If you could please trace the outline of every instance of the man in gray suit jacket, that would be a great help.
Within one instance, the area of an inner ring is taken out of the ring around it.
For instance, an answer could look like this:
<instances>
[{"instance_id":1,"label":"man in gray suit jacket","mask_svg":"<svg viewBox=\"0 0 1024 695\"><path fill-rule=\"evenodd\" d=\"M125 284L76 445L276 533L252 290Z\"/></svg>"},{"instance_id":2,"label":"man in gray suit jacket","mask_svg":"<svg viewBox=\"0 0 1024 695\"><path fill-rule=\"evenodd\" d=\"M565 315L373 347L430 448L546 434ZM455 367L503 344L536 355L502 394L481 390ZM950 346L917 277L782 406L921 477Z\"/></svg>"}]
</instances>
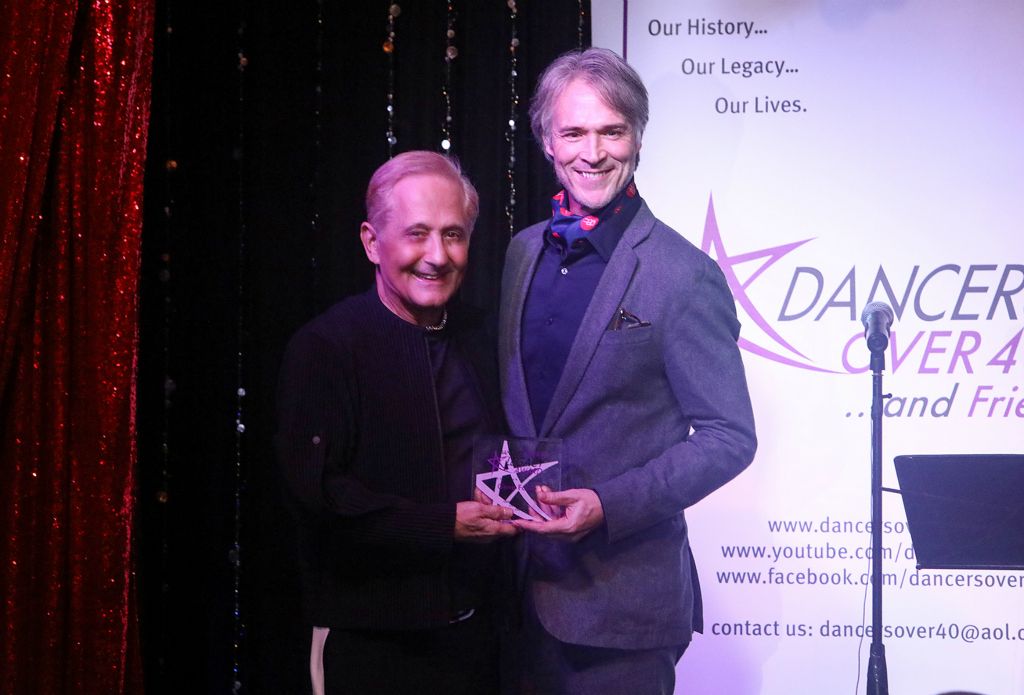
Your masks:
<instances>
[{"instance_id":1,"label":"man in gray suit jacket","mask_svg":"<svg viewBox=\"0 0 1024 695\"><path fill-rule=\"evenodd\" d=\"M753 417L737 341L739 330L733 299L717 263L652 215L632 182L648 112L646 91L637 73L612 51L592 49L563 55L546 69L530 107L532 127L564 188L554 199L552 219L522 230L509 246L503 275L500 350L503 401L512 435L561 439L562 490L536 490L539 501L556 510L553 519L512 522L529 533L523 539L524 622L521 693L672 693L675 663L702 624L700 593L683 510L732 479L751 462L756 446Z\"/></svg>"}]
</instances>

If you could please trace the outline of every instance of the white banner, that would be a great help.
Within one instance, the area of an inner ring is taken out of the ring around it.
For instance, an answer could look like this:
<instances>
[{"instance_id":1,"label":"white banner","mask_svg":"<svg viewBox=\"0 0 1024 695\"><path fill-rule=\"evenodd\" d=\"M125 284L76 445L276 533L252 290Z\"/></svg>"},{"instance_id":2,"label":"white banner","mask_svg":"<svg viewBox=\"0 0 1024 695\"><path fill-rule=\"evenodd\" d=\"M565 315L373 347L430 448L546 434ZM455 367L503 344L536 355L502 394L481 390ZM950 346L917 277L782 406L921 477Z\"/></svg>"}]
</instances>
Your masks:
<instances>
[{"instance_id":1,"label":"white banner","mask_svg":"<svg viewBox=\"0 0 1024 695\"><path fill-rule=\"evenodd\" d=\"M743 325L742 340L760 439L756 462L741 477L687 512L705 600L706 625L679 666L678 694L863 694L871 622L869 517L871 376L859 312L871 301L887 302L896 312L885 372L884 485L898 487L891 459L900 454L1024 452L1024 4L1016 0L733 1L593 0L594 44L624 51L651 91L651 119L643 140L637 186L657 216L715 257L729 278ZM900 497L884 495L884 631L890 691L902 695L934 695L951 691L1004 695L1024 694L1024 571L918 570Z\"/></svg>"}]
</instances>

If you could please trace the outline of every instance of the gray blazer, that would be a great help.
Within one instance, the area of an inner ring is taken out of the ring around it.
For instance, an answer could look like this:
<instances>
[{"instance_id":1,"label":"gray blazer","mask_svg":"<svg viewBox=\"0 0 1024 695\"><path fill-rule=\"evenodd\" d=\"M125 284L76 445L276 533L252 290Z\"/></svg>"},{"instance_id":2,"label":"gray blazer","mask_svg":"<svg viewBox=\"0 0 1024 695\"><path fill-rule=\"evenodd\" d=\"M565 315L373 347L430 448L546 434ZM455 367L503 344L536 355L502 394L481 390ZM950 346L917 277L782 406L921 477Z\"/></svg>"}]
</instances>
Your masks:
<instances>
[{"instance_id":1,"label":"gray blazer","mask_svg":"<svg viewBox=\"0 0 1024 695\"><path fill-rule=\"evenodd\" d=\"M712 259L655 218L645 203L621 238L587 308L540 432L535 431L521 357L521 328L524 303L542 245L545 222L527 228L513 238L508 250L503 274L499 348L503 403L513 436L561 438L562 488L590 488L599 493L606 524L577 543L528 536L527 582L539 618L549 632L563 642L611 648L642 649L682 645L701 627L700 590L690 553L684 510L733 478L751 462L756 446L753 418L737 340L739 329L733 300L721 270ZM611 330L613 319L621 308L651 325Z\"/></svg>"}]
</instances>

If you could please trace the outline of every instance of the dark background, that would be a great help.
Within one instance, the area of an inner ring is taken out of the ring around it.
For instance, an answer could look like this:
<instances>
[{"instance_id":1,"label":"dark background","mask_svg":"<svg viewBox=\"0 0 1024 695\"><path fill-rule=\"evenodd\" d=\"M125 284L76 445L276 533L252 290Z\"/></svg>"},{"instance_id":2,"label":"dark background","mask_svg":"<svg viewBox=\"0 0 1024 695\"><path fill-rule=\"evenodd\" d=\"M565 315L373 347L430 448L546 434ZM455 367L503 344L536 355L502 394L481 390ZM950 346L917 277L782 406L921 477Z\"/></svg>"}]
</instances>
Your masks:
<instances>
[{"instance_id":1,"label":"dark background","mask_svg":"<svg viewBox=\"0 0 1024 695\"><path fill-rule=\"evenodd\" d=\"M176 0L159 3L143 241L142 324L138 390L139 478L136 541L143 654L147 693L291 693L308 691L308 628L300 620L291 532L272 453L275 380L284 344L298 327L342 297L369 288L373 273L358 240L366 184L373 170L387 159L386 126L387 56L383 51L389 2L204 2ZM451 65L453 151L481 193L481 213L474 235L463 299L493 312L497 307L501 266L509 237L506 128L510 109L510 12L505 0L461 0L455 4L457 57ZM575 0L518 0L518 109L515 229L547 216L555 184L546 161L530 135L526 108L538 74L559 53L589 43L589 3ZM411 149L440 149L448 3L434 0L405 0L396 23L395 86L397 153Z\"/></svg>"}]
</instances>

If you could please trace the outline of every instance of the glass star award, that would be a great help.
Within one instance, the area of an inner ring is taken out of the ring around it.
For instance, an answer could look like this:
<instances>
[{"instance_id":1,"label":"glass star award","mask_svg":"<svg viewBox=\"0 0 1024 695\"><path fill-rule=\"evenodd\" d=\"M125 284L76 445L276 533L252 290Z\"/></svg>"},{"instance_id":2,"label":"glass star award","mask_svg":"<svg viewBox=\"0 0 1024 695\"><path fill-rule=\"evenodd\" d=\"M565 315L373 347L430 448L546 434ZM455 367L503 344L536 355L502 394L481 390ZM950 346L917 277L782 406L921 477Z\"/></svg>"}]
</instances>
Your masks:
<instances>
[{"instance_id":1,"label":"glass star award","mask_svg":"<svg viewBox=\"0 0 1024 695\"><path fill-rule=\"evenodd\" d=\"M507 437L498 435L485 435L474 438L474 486L476 498L512 509L516 517L528 520L551 520L554 511L537 500L536 494L538 486L545 486L551 490L561 490L560 439L535 439Z\"/></svg>"}]
</instances>

